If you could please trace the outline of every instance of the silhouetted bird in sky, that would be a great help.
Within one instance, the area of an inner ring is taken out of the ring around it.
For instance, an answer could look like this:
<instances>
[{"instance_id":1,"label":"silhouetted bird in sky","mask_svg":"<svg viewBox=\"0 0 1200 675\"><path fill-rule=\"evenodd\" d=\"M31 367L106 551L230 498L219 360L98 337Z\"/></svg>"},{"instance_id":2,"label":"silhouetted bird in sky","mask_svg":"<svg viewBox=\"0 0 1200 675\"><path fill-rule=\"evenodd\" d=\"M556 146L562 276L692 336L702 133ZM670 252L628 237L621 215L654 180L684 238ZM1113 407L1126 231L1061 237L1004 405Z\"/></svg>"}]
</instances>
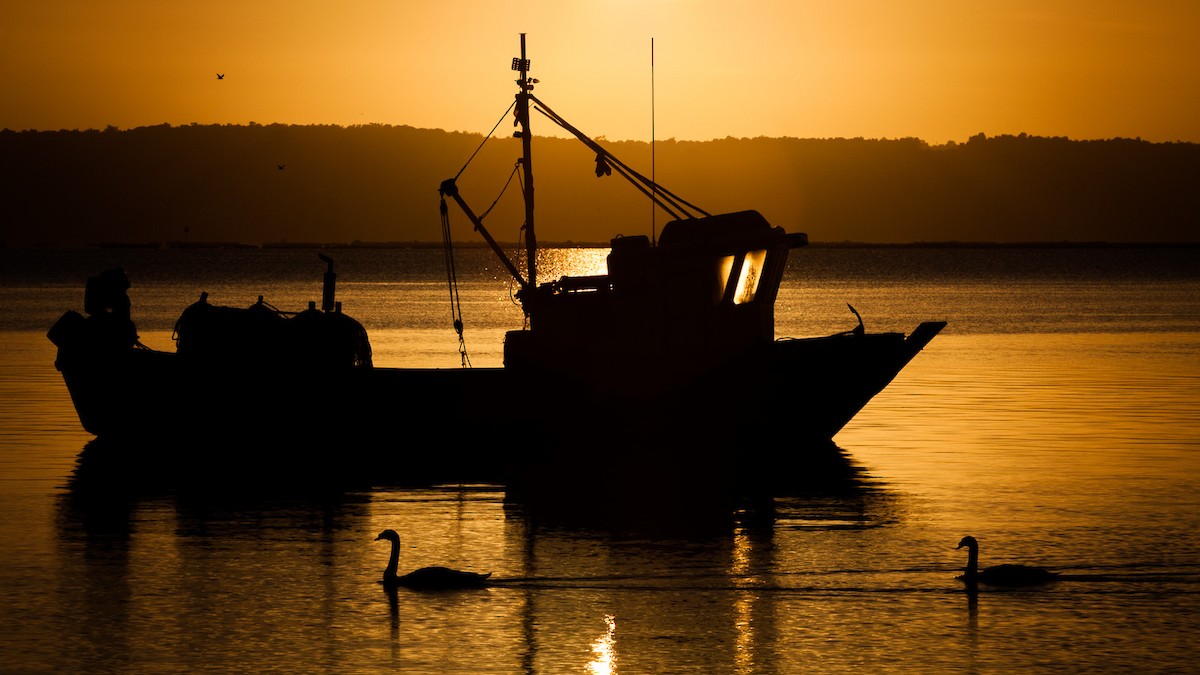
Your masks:
<instances>
[{"instance_id":1,"label":"silhouetted bird in sky","mask_svg":"<svg viewBox=\"0 0 1200 675\"><path fill-rule=\"evenodd\" d=\"M978 583L1000 586L1028 586L1044 584L1055 580L1059 574L1040 567L1016 564L1004 564L980 570L978 566L979 547L976 539L971 536L964 536L956 549L967 547L968 551L968 563L964 574L957 577L970 587Z\"/></svg>"},{"instance_id":2,"label":"silhouetted bird in sky","mask_svg":"<svg viewBox=\"0 0 1200 675\"><path fill-rule=\"evenodd\" d=\"M285 166L284 164L278 164L277 166L278 170L284 170Z\"/></svg>"},{"instance_id":3,"label":"silhouetted bird in sky","mask_svg":"<svg viewBox=\"0 0 1200 675\"><path fill-rule=\"evenodd\" d=\"M224 76L224 74L222 73L217 73L217 79L219 80L223 80Z\"/></svg>"},{"instance_id":4,"label":"silhouetted bird in sky","mask_svg":"<svg viewBox=\"0 0 1200 675\"><path fill-rule=\"evenodd\" d=\"M402 586L417 589L435 590L440 589L477 588L486 586L490 573L477 573L457 570L439 566L421 568L403 575L396 575L400 544L399 536L394 530L386 529L377 536L376 541L383 540L391 541L389 560L381 582L387 589Z\"/></svg>"}]
</instances>

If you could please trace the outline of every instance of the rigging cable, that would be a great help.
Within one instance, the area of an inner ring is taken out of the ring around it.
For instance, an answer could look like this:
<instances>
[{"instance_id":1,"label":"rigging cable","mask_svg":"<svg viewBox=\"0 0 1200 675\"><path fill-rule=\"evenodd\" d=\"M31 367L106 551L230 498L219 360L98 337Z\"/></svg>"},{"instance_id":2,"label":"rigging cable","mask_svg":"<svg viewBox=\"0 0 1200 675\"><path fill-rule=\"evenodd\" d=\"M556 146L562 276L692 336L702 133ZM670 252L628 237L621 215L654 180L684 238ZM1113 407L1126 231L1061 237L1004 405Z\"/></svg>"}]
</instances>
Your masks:
<instances>
[{"instance_id":1,"label":"rigging cable","mask_svg":"<svg viewBox=\"0 0 1200 675\"><path fill-rule=\"evenodd\" d=\"M519 176L521 165L518 161L514 166L513 171L492 204L478 217L480 221L484 220L491 211L493 210L505 193L510 185L514 176Z\"/></svg>"},{"instance_id":2,"label":"rigging cable","mask_svg":"<svg viewBox=\"0 0 1200 675\"><path fill-rule=\"evenodd\" d=\"M458 291L452 239L447 206L443 193L440 198L440 217L443 239L443 248L447 273L453 324L459 339L459 351L462 365L465 369L471 367L469 356L466 348L462 315L461 302ZM499 126L508 116L516 102L514 99L491 130L456 174L454 180L458 179L474 159ZM500 199L507 187L507 182L496 201ZM495 201L488 211L495 206Z\"/></svg>"},{"instance_id":3,"label":"rigging cable","mask_svg":"<svg viewBox=\"0 0 1200 675\"><path fill-rule=\"evenodd\" d=\"M453 246L447 206L444 195L442 195L439 208L443 239L443 244L450 295L450 301L453 324L459 340L459 350L462 367L467 368L471 366L465 343L461 306L458 290L453 252Z\"/></svg>"},{"instance_id":4,"label":"rigging cable","mask_svg":"<svg viewBox=\"0 0 1200 675\"><path fill-rule=\"evenodd\" d=\"M515 100L511 103L489 133L484 138L475 151L455 176L456 181L470 164L486 142L489 140L501 123L508 117L509 113L515 105Z\"/></svg>"},{"instance_id":5,"label":"rigging cable","mask_svg":"<svg viewBox=\"0 0 1200 675\"><path fill-rule=\"evenodd\" d=\"M536 104L535 109L553 122L569 132L597 154L597 164L615 167L618 172L637 189L650 198L674 218L696 218L696 213L706 216L710 215L707 211L681 198L649 178L637 172L622 162L610 152L569 123L534 95L529 96ZM683 216L673 211L672 207L683 212Z\"/></svg>"}]
</instances>

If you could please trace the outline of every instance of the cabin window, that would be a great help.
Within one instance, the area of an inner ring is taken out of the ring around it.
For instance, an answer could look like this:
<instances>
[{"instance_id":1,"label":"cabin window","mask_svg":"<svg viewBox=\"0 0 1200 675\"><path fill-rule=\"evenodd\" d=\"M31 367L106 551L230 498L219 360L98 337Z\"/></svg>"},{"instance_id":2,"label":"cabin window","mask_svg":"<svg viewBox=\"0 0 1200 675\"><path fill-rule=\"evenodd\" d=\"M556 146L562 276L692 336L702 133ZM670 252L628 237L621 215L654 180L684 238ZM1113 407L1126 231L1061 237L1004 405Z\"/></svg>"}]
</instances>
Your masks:
<instances>
[{"instance_id":1,"label":"cabin window","mask_svg":"<svg viewBox=\"0 0 1200 675\"><path fill-rule=\"evenodd\" d=\"M713 303L718 304L724 299L726 291L733 275L735 263L737 259L736 256L730 255L718 259L716 269L716 277L715 292L713 298Z\"/></svg>"},{"instance_id":2,"label":"cabin window","mask_svg":"<svg viewBox=\"0 0 1200 675\"><path fill-rule=\"evenodd\" d=\"M765 249L748 252L744 257L733 299L734 304L745 304L753 301L755 297L765 262L767 253Z\"/></svg>"}]
</instances>

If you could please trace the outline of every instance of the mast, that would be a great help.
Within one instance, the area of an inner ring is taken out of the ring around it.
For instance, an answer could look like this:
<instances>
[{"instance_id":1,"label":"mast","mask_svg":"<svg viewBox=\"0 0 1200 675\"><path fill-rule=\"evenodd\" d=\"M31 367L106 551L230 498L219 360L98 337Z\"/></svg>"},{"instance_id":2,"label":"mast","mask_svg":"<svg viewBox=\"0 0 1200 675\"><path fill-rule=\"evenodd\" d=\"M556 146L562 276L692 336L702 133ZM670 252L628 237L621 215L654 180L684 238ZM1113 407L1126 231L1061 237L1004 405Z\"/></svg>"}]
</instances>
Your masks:
<instances>
[{"instance_id":1,"label":"mast","mask_svg":"<svg viewBox=\"0 0 1200 675\"><path fill-rule=\"evenodd\" d=\"M536 269L536 261L537 245L534 222L534 183L531 152L531 135L529 117L529 102L535 81L528 78L529 61L526 57L525 33L520 33L520 57L513 59L513 69L519 71L518 85L520 90L516 95L516 119L520 126L519 134L522 141L522 163L524 183L525 223L527 251L528 286L532 289L537 288Z\"/></svg>"}]
</instances>

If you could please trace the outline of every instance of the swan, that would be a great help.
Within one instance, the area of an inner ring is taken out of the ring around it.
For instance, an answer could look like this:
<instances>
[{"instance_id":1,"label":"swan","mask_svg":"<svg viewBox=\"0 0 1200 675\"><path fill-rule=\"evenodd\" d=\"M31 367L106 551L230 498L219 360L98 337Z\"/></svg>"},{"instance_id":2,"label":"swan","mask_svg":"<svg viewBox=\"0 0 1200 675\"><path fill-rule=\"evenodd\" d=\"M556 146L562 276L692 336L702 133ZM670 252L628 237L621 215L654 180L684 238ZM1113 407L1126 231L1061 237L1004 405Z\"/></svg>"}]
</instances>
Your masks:
<instances>
[{"instance_id":1,"label":"swan","mask_svg":"<svg viewBox=\"0 0 1200 675\"><path fill-rule=\"evenodd\" d=\"M1015 564L1004 564L987 568L982 570L978 570L978 542L974 537L969 535L962 538L955 550L968 548L968 561L964 574L957 577L969 585L980 583L998 586L1029 586L1047 583L1056 579L1059 574L1041 567Z\"/></svg>"},{"instance_id":2,"label":"swan","mask_svg":"<svg viewBox=\"0 0 1200 675\"><path fill-rule=\"evenodd\" d=\"M376 537L375 541L386 540L391 542L390 556L381 581L386 588L404 587L422 589L478 588L486 585L491 573L477 573L457 570L440 566L426 567L398 576L397 571L400 538L397 532L387 528Z\"/></svg>"}]
</instances>

